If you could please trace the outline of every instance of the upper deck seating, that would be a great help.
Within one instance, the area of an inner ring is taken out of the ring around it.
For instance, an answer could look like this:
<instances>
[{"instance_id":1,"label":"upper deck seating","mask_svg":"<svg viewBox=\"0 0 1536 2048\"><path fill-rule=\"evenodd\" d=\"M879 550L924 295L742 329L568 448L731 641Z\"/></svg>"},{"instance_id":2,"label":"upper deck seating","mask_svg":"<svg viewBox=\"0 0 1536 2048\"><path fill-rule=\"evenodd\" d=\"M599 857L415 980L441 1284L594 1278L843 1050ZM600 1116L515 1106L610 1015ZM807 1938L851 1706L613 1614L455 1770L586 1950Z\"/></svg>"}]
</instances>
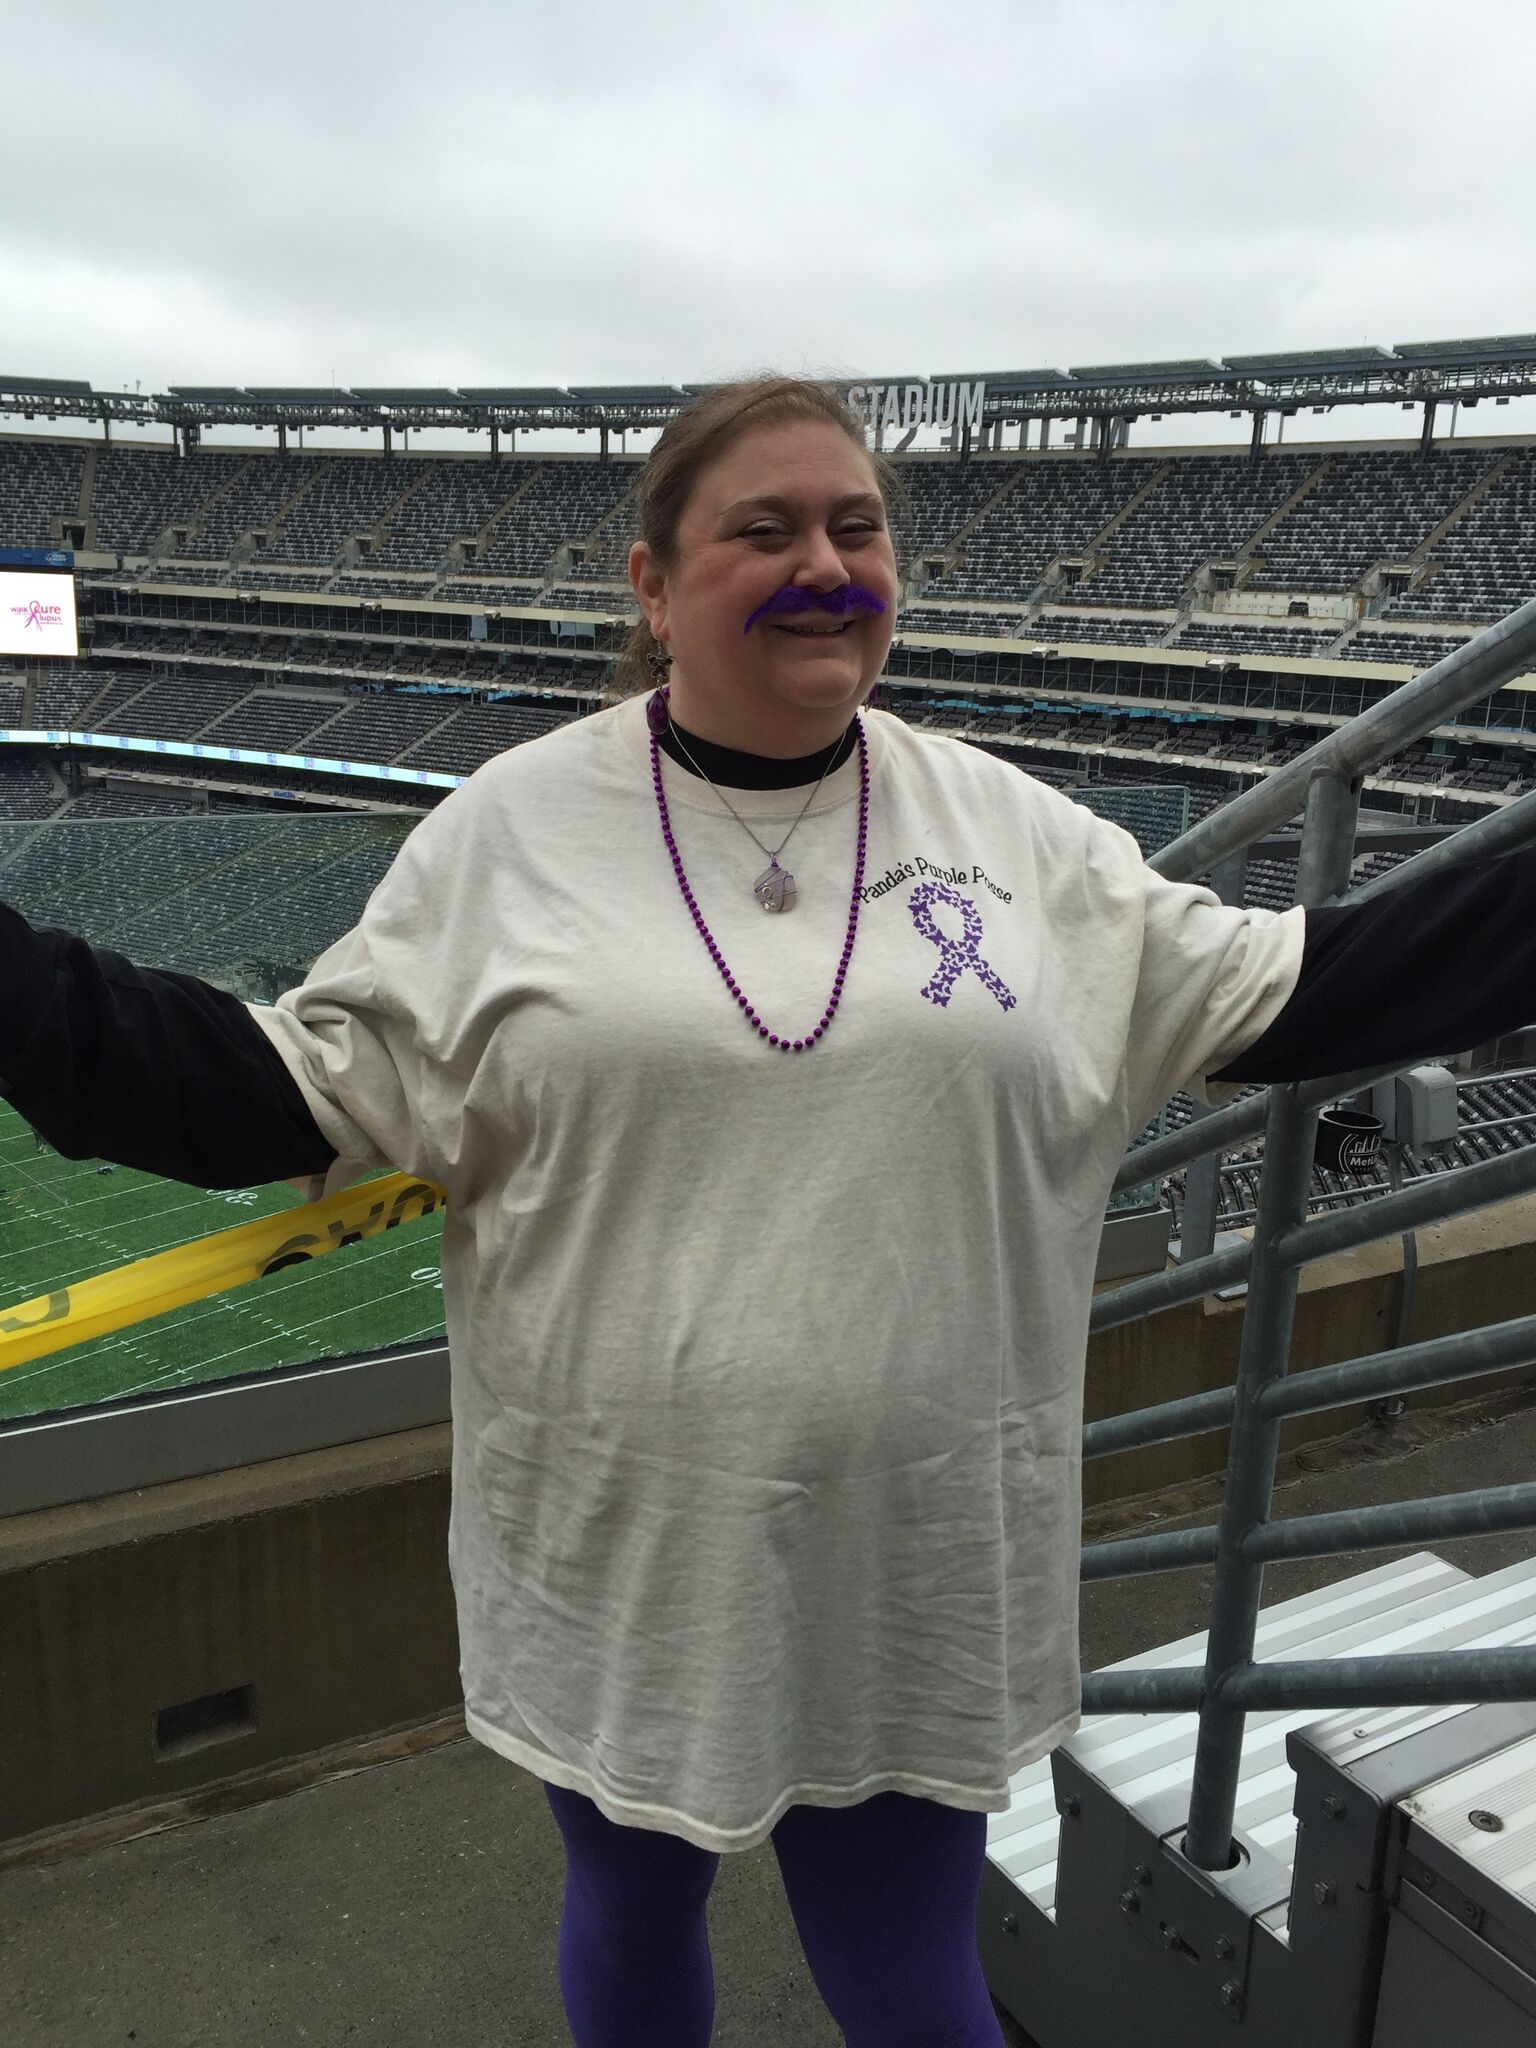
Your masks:
<instances>
[{"instance_id":1,"label":"upper deck seating","mask_svg":"<svg viewBox=\"0 0 1536 2048\"><path fill-rule=\"evenodd\" d=\"M1335 459L1329 472L1263 541L1254 587L1303 591L1334 591L1352 588L1375 562L1406 559L1492 466L1487 452L1437 449L1426 459L1413 450L1375 452L1352 451Z\"/></svg>"},{"instance_id":2,"label":"upper deck seating","mask_svg":"<svg viewBox=\"0 0 1536 2048\"><path fill-rule=\"evenodd\" d=\"M411 480L392 460L353 457L328 459L303 497L282 515L280 525L253 554L254 562L322 565L334 562L348 538L369 532Z\"/></svg>"},{"instance_id":3,"label":"upper deck seating","mask_svg":"<svg viewBox=\"0 0 1536 2048\"><path fill-rule=\"evenodd\" d=\"M142 557L154 550L171 528L196 522L201 505L245 469L247 458L242 454L211 452L182 457L178 451L115 445L97 449L91 504L96 548L112 553ZM182 543L173 540L164 551L174 555Z\"/></svg>"},{"instance_id":4,"label":"upper deck seating","mask_svg":"<svg viewBox=\"0 0 1536 2048\"><path fill-rule=\"evenodd\" d=\"M0 438L0 545L45 548L59 544L59 521L77 517L86 449L84 445L73 446L8 436Z\"/></svg>"},{"instance_id":5,"label":"upper deck seating","mask_svg":"<svg viewBox=\"0 0 1536 2048\"><path fill-rule=\"evenodd\" d=\"M1044 457L1021 459L1022 475L1012 491L987 515L964 541L960 564L928 585L929 596L1019 602L1027 600L1054 559L1079 553L1148 479L1145 465L1084 462L1076 458Z\"/></svg>"},{"instance_id":6,"label":"upper deck seating","mask_svg":"<svg viewBox=\"0 0 1536 2048\"><path fill-rule=\"evenodd\" d=\"M1422 586L1387 600L1383 616L1398 618L1457 619L1491 624L1536 595L1536 449L1511 450L1510 466L1456 524L1430 550L1428 561L1432 573Z\"/></svg>"},{"instance_id":7,"label":"upper deck seating","mask_svg":"<svg viewBox=\"0 0 1536 2048\"><path fill-rule=\"evenodd\" d=\"M477 458L446 458L437 462L426 482L416 489L392 518L380 544L365 558L370 567L437 571L445 566L452 541L473 539L499 509L536 473L540 465L536 459L513 457L495 459ZM409 463L422 458L406 458L395 461L402 489L412 478Z\"/></svg>"},{"instance_id":8,"label":"upper deck seating","mask_svg":"<svg viewBox=\"0 0 1536 2048\"><path fill-rule=\"evenodd\" d=\"M962 463L951 458L915 461L900 466L911 503L913 520L912 553L915 560L944 554L963 527L980 512L986 501L1020 473L1019 462L977 455Z\"/></svg>"},{"instance_id":9,"label":"upper deck seating","mask_svg":"<svg viewBox=\"0 0 1536 2048\"><path fill-rule=\"evenodd\" d=\"M1229 457L1186 457L1175 460L1168 474L1107 541L1108 562L1064 595L1061 601L1113 605L1171 606L1177 604L1197 570L1212 560L1229 561L1303 481L1316 462L1303 456L1267 455L1257 463L1235 462Z\"/></svg>"},{"instance_id":10,"label":"upper deck seating","mask_svg":"<svg viewBox=\"0 0 1536 2048\"><path fill-rule=\"evenodd\" d=\"M599 464L568 460L545 462L510 514L497 525L488 548L476 556L474 569L481 574L534 577L543 573L562 544L580 542L632 486L635 473L632 464Z\"/></svg>"}]
</instances>

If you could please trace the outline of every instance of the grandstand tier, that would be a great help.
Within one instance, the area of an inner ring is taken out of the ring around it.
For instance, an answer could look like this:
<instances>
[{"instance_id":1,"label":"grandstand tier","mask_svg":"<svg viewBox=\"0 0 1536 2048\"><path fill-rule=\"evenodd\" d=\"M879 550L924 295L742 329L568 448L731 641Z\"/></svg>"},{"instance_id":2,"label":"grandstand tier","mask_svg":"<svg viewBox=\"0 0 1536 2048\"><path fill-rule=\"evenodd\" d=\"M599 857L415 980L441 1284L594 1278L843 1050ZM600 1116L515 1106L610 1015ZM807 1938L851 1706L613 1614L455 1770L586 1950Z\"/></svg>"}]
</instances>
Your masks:
<instances>
[{"instance_id":1,"label":"grandstand tier","mask_svg":"<svg viewBox=\"0 0 1536 2048\"><path fill-rule=\"evenodd\" d=\"M1058 782L1108 783L1125 774L1184 786L1198 805L1222 800L1527 598L1536 575L1536 443L1464 441L1430 448L1338 446L1162 452L1131 448L902 457L914 538L887 678L890 707L931 727L956 732ZM237 750L410 774L465 775L497 751L603 702L616 649L636 611L625 575L638 456L390 454L107 444L0 434L0 546L75 546L84 641L78 662L0 662L0 731L92 733L156 747ZM1373 777L1373 799L1417 815L1457 816L1532 788L1536 722L1519 684L1498 692ZM85 749L50 755L32 746L0 770L4 816L75 815L76 806L126 800ZM156 772L259 789L258 764L204 765L167 751ZM288 786L318 800L327 770Z\"/></svg>"}]
</instances>

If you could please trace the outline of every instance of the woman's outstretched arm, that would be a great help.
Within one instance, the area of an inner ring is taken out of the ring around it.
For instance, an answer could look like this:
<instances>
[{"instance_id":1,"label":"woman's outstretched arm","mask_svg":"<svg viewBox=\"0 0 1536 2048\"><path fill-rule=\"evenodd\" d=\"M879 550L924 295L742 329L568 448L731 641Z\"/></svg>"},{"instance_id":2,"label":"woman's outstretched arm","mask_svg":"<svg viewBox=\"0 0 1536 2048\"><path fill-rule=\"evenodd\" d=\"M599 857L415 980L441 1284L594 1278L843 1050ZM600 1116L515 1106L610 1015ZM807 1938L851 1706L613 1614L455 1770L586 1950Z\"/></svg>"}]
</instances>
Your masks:
<instances>
[{"instance_id":1,"label":"woman's outstretched arm","mask_svg":"<svg viewBox=\"0 0 1536 2048\"><path fill-rule=\"evenodd\" d=\"M0 903L0 1094L59 1152L69 1158L99 1157L204 1188L230 1188L325 1172L336 1157L274 1047L239 1000L187 974L141 968L119 954L55 929L35 930L18 912Z\"/></svg>"},{"instance_id":2,"label":"woman's outstretched arm","mask_svg":"<svg viewBox=\"0 0 1536 2048\"><path fill-rule=\"evenodd\" d=\"M1292 1082L1459 1051L1536 1021L1536 849L1411 880L1359 906L1341 905L1307 911L1303 965L1295 989L1262 1037L1210 1079L1222 1082Z\"/></svg>"}]
</instances>

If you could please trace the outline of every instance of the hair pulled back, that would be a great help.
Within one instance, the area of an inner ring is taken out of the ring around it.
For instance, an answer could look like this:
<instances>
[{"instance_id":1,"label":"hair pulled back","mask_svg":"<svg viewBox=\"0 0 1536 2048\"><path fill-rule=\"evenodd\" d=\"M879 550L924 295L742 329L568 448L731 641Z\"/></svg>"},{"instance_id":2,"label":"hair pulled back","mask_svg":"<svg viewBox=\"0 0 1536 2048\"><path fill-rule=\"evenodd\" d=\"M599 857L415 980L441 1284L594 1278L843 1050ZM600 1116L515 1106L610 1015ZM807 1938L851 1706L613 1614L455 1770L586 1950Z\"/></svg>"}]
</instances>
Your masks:
<instances>
[{"instance_id":1,"label":"hair pulled back","mask_svg":"<svg viewBox=\"0 0 1536 2048\"><path fill-rule=\"evenodd\" d=\"M863 422L833 385L818 380L768 373L712 388L681 409L668 423L645 462L634 498L638 535L664 570L676 560L679 527L701 472L742 433L763 425L798 420L824 421L841 429L872 464L899 562L910 523L910 501L900 474L888 459L867 450ZM613 688L622 696L655 686L645 658L659 646L644 617L632 629L614 667Z\"/></svg>"}]
</instances>

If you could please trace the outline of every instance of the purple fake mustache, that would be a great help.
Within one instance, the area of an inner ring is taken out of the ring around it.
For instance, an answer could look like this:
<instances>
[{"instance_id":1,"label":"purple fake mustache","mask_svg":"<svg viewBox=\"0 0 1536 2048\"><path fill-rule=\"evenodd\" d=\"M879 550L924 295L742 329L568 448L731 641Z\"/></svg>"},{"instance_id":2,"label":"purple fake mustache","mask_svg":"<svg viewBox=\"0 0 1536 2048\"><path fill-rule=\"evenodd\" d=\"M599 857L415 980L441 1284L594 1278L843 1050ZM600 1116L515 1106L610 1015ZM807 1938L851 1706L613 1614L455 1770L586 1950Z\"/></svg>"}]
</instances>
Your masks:
<instances>
[{"instance_id":1,"label":"purple fake mustache","mask_svg":"<svg viewBox=\"0 0 1536 2048\"><path fill-rule=\"evenodd\" d=\"M825 594L794 585L783 587L748 617L743 630L745 635L761 619L812 611L838 616L857 613L882 614L887 610L886 602L874 593L852 582Z\"/></svg>"}]
</instances>

